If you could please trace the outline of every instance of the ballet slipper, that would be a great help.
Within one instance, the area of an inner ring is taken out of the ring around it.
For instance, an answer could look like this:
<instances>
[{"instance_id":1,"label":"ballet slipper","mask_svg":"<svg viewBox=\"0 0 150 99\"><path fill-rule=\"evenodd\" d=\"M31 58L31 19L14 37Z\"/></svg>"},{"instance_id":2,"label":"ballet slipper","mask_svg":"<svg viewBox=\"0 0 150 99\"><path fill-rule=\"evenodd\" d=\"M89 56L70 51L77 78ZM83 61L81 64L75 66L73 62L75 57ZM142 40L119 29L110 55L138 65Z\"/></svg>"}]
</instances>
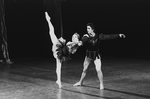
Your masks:
<instances>
[{"instance_id":1,"label":"ballet slipper","mask_svg":"<svg viewBox=\"0 0 150 99\"><path fill-rule=\"evenodd\" d=\"M6 60L6 63L9 64L13 64L13 62L9 60Z\"/></svg>"},{"instance_id":2,"label":"ballet slipper","mask_svg":"<svg viewBox=\"0 0 150 99\"><path fill-rule=\"evenodd\" d=\"M82 86L81 82L77 82L77 83L72 86Z\"/></svg>"}]
</instances>

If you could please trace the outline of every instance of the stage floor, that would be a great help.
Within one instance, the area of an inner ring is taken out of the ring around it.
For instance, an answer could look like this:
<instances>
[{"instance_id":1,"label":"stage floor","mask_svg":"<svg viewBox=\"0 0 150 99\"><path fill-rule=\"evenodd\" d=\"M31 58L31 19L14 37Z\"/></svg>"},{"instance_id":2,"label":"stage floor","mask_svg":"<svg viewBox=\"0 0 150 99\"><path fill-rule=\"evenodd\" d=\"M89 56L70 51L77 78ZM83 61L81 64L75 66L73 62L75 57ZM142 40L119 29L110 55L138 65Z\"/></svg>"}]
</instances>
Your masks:
<instances>
[{"instance_id":1,"label":"stage floor","mask_svg":"<svg viewBox=\"0 0 150 99\"><path fill-rule=\"evenodd\" d=\"M99 87L99 83L93 62L90 66L87 76L84 81L83 86L77 87L73 87L73 84L79 80L82 70L83 59L73 59L67 62L63 62L62 73L62 89L59 89L56 83L55 84L56 79L55 66L55 59L41 58L19 59L13 59L14 64L9 65L0 63L0 99L150 99L150 59L138 59L120 58L116 58L112 57L110 58L102 58L102 69L104 77L104 85L105 89L100 91Z\"/></svg>"}]
</instances>

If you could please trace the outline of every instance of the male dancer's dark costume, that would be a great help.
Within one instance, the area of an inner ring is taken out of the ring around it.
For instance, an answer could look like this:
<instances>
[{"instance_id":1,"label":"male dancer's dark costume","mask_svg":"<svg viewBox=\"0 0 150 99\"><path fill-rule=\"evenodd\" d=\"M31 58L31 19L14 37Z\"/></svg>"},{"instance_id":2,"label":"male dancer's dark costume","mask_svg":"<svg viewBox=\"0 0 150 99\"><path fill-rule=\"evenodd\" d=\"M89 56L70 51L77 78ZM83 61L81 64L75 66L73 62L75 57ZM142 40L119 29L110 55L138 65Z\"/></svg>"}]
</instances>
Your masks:
<instances>
[{"instance_id":1,"label":"male dancer's dark costume","mask_svg":"<svg viewBox=\"0 0 150 99\"><path fill-rule=\"evenodd\" d=\"M106 35L104 34L97 34L93 37L88 34L85 34L82 38L83 45L84 44L86 44L86 56L91 59L94 60L95 60L97 56L98 60L100 58L99 49L99 45L101 40L105 40L118 38L119 36L119 34Z\"/></svg>"}]
</instances>

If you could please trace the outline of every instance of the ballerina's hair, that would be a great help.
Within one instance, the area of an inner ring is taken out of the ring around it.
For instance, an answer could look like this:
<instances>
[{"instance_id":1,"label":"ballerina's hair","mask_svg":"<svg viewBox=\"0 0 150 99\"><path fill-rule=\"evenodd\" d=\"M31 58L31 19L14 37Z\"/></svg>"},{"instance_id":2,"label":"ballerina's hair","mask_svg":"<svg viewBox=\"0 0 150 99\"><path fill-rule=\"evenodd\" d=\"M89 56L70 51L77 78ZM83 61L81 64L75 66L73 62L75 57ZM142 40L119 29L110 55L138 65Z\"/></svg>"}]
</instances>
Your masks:
<instances>
[{"instance_id":1,"label":"ballerina's hair","mask_svg":"<svg viewBox=\"0 0 150 99\"><path fill-rule=\"evenodd\" d=\"M80 35L77 33L72 34L75 35L79 38L80 38Z\"/></svg>"}]
</instances>

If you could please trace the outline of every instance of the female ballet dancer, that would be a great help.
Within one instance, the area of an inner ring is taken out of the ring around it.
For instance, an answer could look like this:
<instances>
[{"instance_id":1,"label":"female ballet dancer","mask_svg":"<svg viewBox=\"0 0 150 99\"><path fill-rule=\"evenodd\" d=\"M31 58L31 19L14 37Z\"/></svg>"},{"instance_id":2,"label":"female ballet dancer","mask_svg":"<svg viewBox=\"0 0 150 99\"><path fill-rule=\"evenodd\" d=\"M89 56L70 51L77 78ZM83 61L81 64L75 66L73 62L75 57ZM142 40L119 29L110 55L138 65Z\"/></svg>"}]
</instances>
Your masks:
<instances>
[{"instance_id":1,"label":"female ballet dancer","mask_svg":"<svg viewBox=\"0 0 150 99\"><path fill-rule=\"evenodd\" d=\"M47 12L45 12L45 16L49 26L49 32L51 40L53 45L52 47L53 55L56 60L56 70L57 78L56 82L58 85L60 89L62 87L61 80L61 70L62 62L67 60L71 54L74 54L77 50L79 46L78 43L79 45L79 39L80 35L78 33L74 33L72 37L72 41L70 41L66 43L66 40L62 37L61 37L58 39L55 34L53 25L52 24L50 20L50 17Z\"/></svg>"}]
</instances>

